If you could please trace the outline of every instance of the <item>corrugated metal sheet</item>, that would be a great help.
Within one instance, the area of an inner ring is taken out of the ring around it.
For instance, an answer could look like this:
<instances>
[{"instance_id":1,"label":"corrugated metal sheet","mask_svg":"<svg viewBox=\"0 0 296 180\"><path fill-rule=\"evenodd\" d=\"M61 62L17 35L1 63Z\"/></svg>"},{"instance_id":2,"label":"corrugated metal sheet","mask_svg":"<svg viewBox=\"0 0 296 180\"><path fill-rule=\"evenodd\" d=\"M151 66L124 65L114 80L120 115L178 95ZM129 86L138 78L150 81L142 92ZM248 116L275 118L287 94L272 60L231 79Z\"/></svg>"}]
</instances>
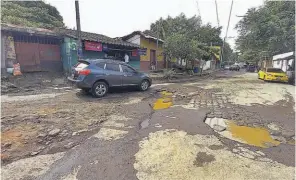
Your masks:
<instances>
[{"instance_id":1,"label":"corrugated metal sheet","mask_svg":"<svg viewBox=\"0 0 296 180\"><path fill-rule=\"evenodd\" d=\"M21 66L21 71L24 72L41 71L39 55L38 47L38 43L31 43L19 42L15 42L15 46L17 62L19 62Z\"/></svg>"},{"instance_id":2,"label":"corrugated metal sheet","mask_svg":"<svg viewBox=\"0 0 296 180\"><path fill-rule=\"evenodd\" d=\"M41 65L41 69L44 71L62 71L63 68L62 65L60 50L60 46L59 45L45 44L39 44L39 54Z\"/></svg>"},{"instance_id":3,"label":"corrugated metal sheet","mask_svg":"<svg viewBox=\"0 0 296 180\"><path fill-rule=\"evenodd\" d=\"M21 70L24 72L43 71L62 71L62 63L60 55L60 49L59 45L47 44L32 43L20 42L15 42L15 46L16 52L17 62L19 62L21 66Z\"/></svg>"}]
</instances>

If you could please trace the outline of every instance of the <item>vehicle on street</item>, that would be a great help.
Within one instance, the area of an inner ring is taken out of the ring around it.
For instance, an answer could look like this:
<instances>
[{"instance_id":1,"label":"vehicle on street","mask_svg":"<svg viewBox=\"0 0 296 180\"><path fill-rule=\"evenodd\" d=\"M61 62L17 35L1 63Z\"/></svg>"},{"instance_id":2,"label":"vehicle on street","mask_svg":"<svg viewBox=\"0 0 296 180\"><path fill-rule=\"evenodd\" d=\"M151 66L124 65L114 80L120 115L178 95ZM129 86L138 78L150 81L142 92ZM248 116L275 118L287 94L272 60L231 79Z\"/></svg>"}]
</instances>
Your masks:
<instances>
[{"instance_id":1,"label":"vehicle on street","mask_svg":"<svg viewBox=\"0 0 296 180\"><path fill-rule=\"evenodd\" d=\"M264 68L260 70L259 69L258 75L258 79L261 79L265 81L271 81L282 82L286 82L284 83L288 82L288 77L287 75L282 69L278 68Z\"/></svg>"},{"instance_id":2,"label":"vehicle on street","mask_svg":"<svg viewBox=\"0 0 296 180\"><path fill-rule=\"evenodd\" d=\"M255 72L256 68L257 67L253 64L249 64L246 69L247 72Z\"/></svg>"},{"instance_id":3,"label":"vehicle on street","mask_svg":"<svg viewBox=\"0 0 296 180\"><path fill-rule=\"evenodd\" d=\"M114 87L125 87L134 86L138 87L141 91L145 91L151 86L152 82L151 78L147 74L139 72L127 64L123 62L109 59L89 59L87 60L79 60L77 64L72 68L72 73L68 80L76 84L77 87L87 92L91 92L94 97L101 97L105 96L108 92L109 88Z\"/></svg>"},{"instance_id":4,"label":"vehicle on street","mask_svg":"<svg viewBox=\"0 0 296 180\"><path fill-rule=\"evenodd\" d=\"M232 71L239 71L240 69L239 65L233 65L231 66L230 66L229 70Z\"/></svg>"},{"instance_id":5,"label":"vehicle on street","mask_svg":"<svg viewBox=\"0 0 296 180\"><path fill-rule=\"evenodd\" d=\"M229 65L225 65L224 68L224 70L229 70L230 68L230 66Z\"/></svg>"}]
</instances>

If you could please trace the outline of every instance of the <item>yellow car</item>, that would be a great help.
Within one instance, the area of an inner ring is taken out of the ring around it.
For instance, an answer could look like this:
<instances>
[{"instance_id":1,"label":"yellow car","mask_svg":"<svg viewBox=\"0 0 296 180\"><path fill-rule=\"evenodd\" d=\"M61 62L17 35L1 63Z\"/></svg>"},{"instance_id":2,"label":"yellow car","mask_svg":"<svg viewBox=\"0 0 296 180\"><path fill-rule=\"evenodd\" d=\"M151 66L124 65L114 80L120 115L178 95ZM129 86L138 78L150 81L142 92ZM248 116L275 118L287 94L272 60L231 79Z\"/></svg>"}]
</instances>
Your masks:
<instances>
[{"instance_id":1,"label":"yellow car","mask_svg":"<svg viewBox=\"0 0 296 180\"><path fill-rule=\"evenodd\" d=\"M258 73L258 79L261 79L265 81L269 81L284 82L288 82L288 77L287 75L282 69L278 68L265 68L261 69Z\"/></svg>"}]
</instances>

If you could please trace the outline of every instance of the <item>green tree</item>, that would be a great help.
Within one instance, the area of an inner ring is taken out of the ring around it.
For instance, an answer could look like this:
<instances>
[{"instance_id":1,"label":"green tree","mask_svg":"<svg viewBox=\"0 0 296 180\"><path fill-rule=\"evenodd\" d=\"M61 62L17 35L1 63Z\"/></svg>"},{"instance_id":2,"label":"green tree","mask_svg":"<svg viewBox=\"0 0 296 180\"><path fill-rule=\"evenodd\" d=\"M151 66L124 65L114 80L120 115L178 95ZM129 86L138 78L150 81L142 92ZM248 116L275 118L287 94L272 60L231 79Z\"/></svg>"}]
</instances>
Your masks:
<instances>
[{"instance_id":1,"label":"green tree","mask_svg":"<svg viewBox=\"0 0 296 180\"><path fill-rule=\"evenodd\" d=\"M242 58L248 61L258 61L263 52L267 52L271 56L276 54L283 53L295 50L295 2L291 1L265 1L264 5L256 9L254 8L249 9L244 17L236 26L239 33L238 38L236 42L237 49L242 53Z\"/></svg>"},{"instance_id":2,"label":"green tree","mask_svg":"<svg viewBox=\"0 0 296 180\"><path fill-rule=\"evenodd\" d=\"M197 54L193 59L197 58L208 59L213 54L207 46L222 46L223 42L220 37L221 31L221 27L216 28L208 24L203 25L200 17L195 16L187 18L182 12L180 15L173 18L169 16L165 19L161 18L155 22L150 25L150 29L143 32L164 40L167 42L165 47L166 54L169 60L171 57L171 51L175 52L175 48L178 48L182 52L174 53L180 55L175 57L180 57L184 54L188 54L185 56L192 56L193 54ZM225 58L229 59L232 55L232 49L228 46L224 46L227 48ZM176 45L176 47L168 46L172 44ZM182 46L180 49L181 44L180 40L185 40L182 42ZM192 47L196 47L197 48L192 50ZM170 52L169 48L173 48ZM176 40L176 43L171 42ZM187 57L182 59L189 59Z\"/></svg>"},{"instance_id":3,"label":"green tree","mask_svg":"<svg viewBox=\"0 0 296 180\"><path fill-rule=\"evenodd\" d=\"M42 28L51 29L58 27L64 27L63 19L62 17L56 8L42 1L2 1L1 4L1 19L2 23L6 23L25 26Z\"/></svg>"}]
</instances>

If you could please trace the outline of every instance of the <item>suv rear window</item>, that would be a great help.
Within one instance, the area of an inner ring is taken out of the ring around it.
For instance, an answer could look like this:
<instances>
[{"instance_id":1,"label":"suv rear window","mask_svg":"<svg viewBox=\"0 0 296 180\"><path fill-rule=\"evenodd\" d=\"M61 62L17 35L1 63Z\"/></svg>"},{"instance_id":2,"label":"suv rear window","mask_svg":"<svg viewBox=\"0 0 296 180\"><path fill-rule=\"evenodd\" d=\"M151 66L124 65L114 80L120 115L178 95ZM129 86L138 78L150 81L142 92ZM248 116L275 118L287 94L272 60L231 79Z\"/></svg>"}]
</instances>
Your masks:
<instances>
[{"instance_id":1,"label":"suv rear window","mask_svg":"<svg viewBox=\"0 0 296 180\"><path fill-rule=\"evenodd\" d=\"M75 68L79 69L83 69L87 67L88 65L88 63L84 62L79 62L76 66Z\"/></svg>"},{"instance_id":2,"label":"suv rear window","mask_svg":"<svg viewBox=\"0 0 296 180\"><path fill-rule=\"evenodd\" d=\"M121 72L120 71L119 66L120 65L116 64L107 63L106 66L106 70L115 71Z\"/></svg>"}]
</instances>

